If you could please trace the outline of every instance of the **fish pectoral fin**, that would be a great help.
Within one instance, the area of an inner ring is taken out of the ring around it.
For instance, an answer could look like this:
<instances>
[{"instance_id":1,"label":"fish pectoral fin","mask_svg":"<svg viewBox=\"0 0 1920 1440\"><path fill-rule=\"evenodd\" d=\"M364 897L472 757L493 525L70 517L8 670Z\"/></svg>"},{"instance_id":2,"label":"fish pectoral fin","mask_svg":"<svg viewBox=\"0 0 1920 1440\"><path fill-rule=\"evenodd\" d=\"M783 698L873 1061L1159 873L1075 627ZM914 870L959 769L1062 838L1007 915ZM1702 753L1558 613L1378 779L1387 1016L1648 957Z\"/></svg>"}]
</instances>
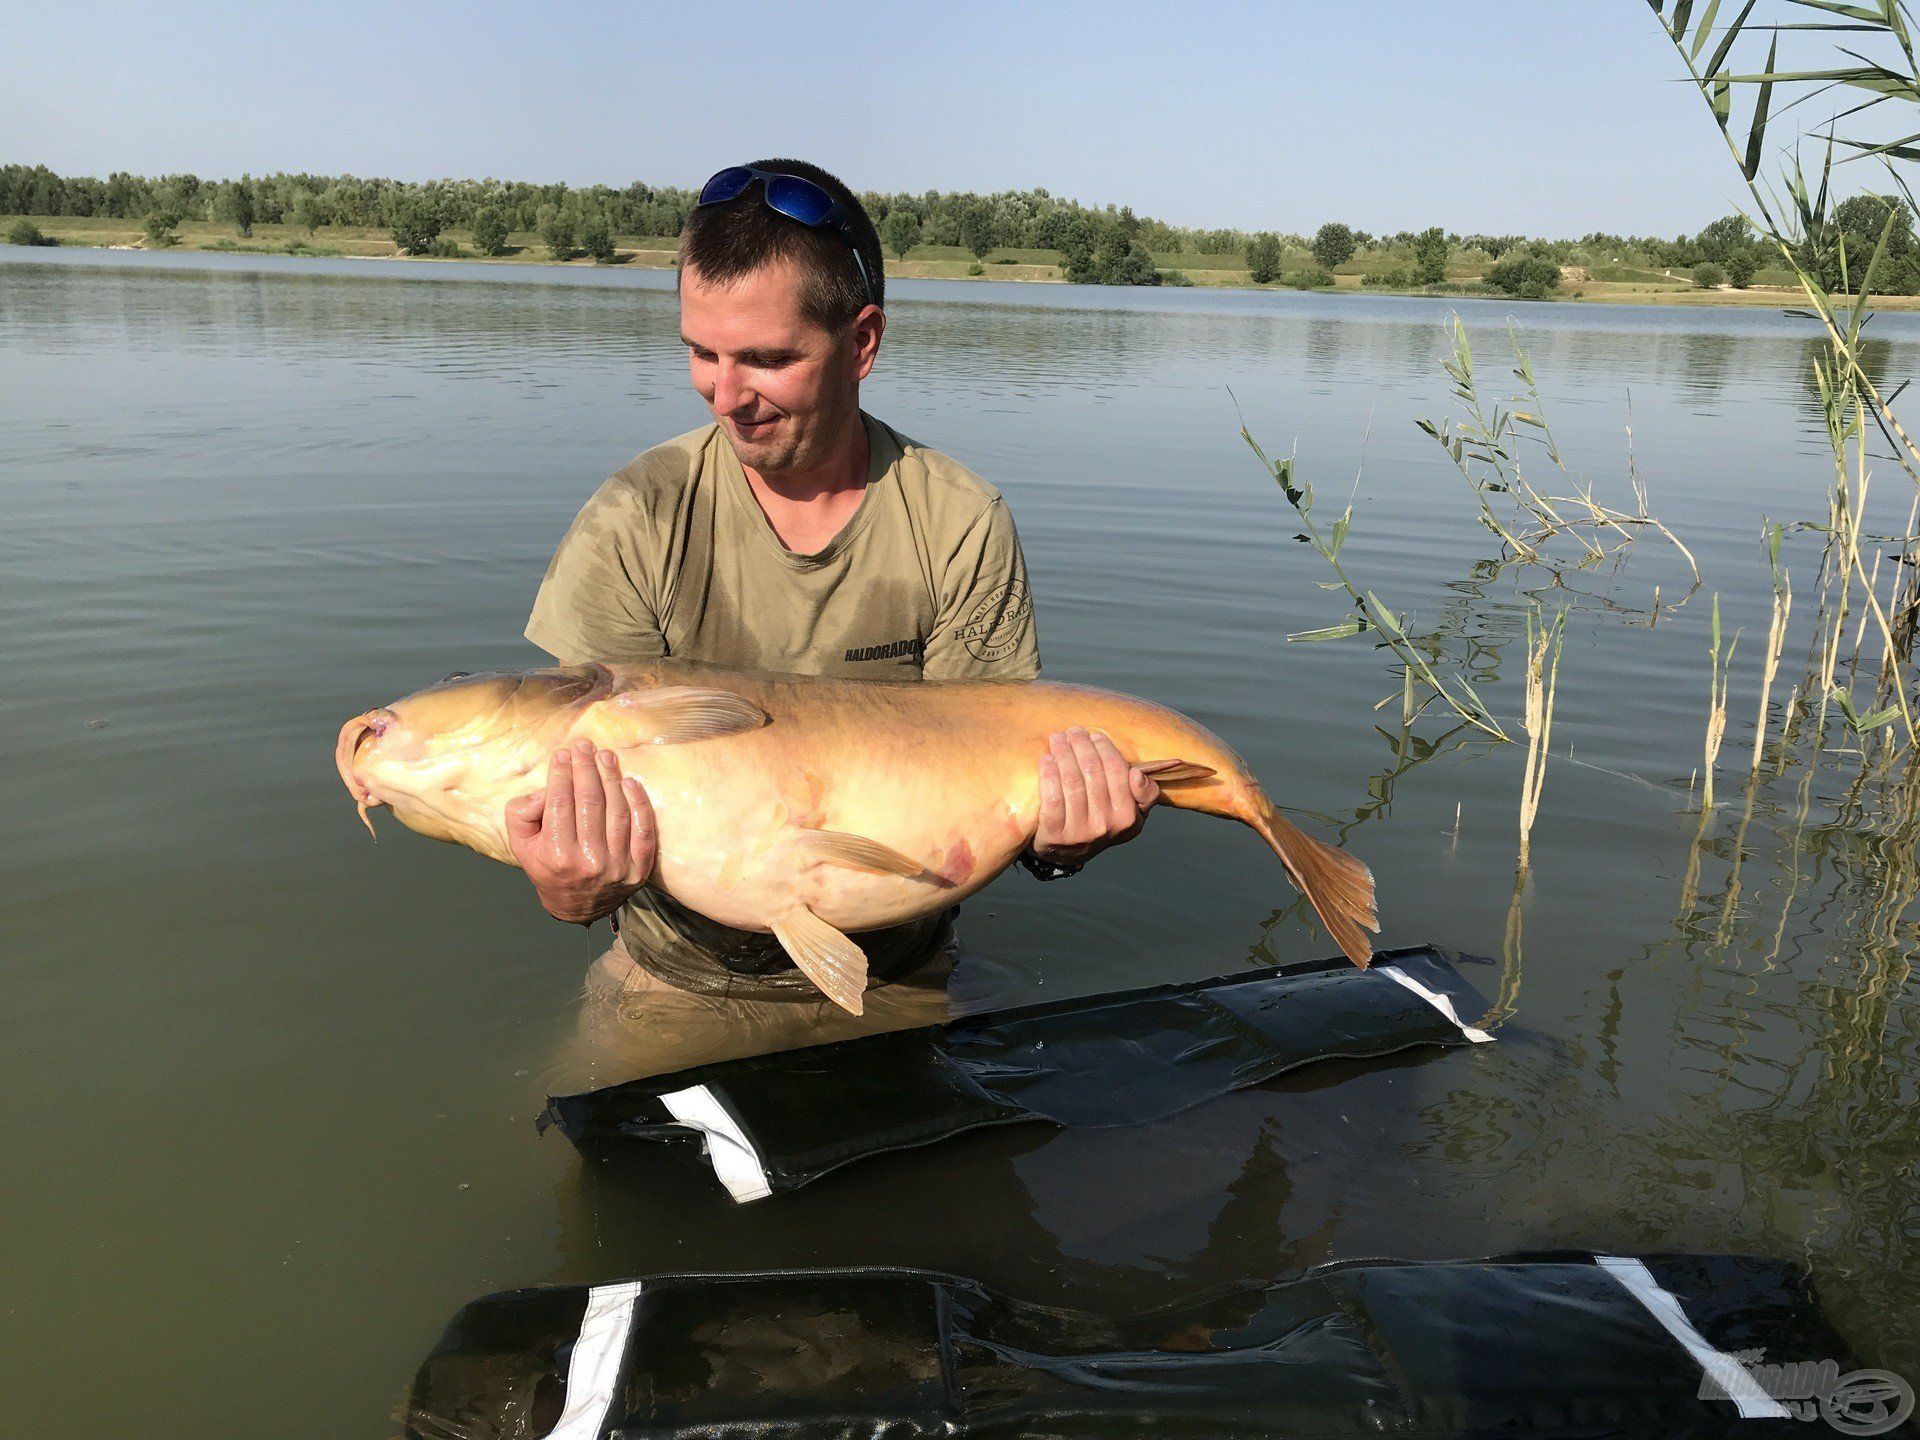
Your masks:
<instances>
[{"instance_id":1,"label":"fish pectoral fin","mask_svg":"<svg viewBox=\"0 0 1920 1440\"><path fill-rule=\"evenodd\" d=\"M805 906L796 904L773 918L770 929L801 972L838 1006L855 1015L861 1015L868 970L866 954L854 940L821 919Z\"/></svg>"},{"instance_id":2,"label":"fish pectoral fin","mask_svg":"<svg viewBox=\"0 0 1920 1440\"><path fill-rule=\"evenodd\" d=\"M769 724L772 718L758 705L730 691L690 686L672 686L655 689L625 691L605 703L626 714L635 722L639 733L633 734L632 743L676 744L749 732Z\"/></svg>"},{"instance_id":3,"label":"fish pectoral fin","mask_svg":"<svg viewBox=\"0 0 1920 1440\"><path fill-rule=\"evenodd\" d=\"M923 865L891 847L866 837L843 832L820 830L802 830L796 842L802 853L811 858L875 874L888 874L912 878L922 877L927 873Z\"/></svg>"},{"instance_id":4,"label":"fish pectoral fin","mask_svg":"<svg viewBox=\"0 0 1920 1440\"><path fill-rule=\"evenodd\" d=\"M1133 768L1140 770L1142 774L1160 784L1209 778L1217 773L1213 768L1175 758L1135 762Z\"/></svg>"}]
</instances>

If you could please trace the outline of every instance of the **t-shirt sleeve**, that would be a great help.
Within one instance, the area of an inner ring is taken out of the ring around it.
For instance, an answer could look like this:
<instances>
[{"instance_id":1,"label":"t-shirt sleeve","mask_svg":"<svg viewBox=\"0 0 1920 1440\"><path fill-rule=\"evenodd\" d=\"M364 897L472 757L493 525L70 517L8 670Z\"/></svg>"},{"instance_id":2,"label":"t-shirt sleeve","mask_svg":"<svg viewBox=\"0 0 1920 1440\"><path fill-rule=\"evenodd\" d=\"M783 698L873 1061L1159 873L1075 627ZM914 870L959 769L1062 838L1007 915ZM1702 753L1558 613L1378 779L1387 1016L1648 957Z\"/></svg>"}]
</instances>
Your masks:
<instances>
[{"instance_id":1,"label":"t-shirt sleeve","mask_svg":"<svg viewBox=\"0 0 1920 1440\"><path fill-rule=\"evenodd\" d=\"M997 496L970 526L947 564L940 588L938 618L925 652L923 675L930 680L1037 678L1040 667L1036 628L1024 557L1012 516Z\"/></svg>"},{"instance_id":2,"label":"t-shirt sleeve","mask_svg":"<svg viewBox=\"0 0 1920 1440\"><path fill-rule=\"evenodd\" d=\"M566 665L587 662L632 663L658 658L667 652L652 593L651 570L643 550L648 538L627 482L618 477L608 481L583 508L559 544L538 591L524 632L525 637Z\"/></svg>"}]
</instances>

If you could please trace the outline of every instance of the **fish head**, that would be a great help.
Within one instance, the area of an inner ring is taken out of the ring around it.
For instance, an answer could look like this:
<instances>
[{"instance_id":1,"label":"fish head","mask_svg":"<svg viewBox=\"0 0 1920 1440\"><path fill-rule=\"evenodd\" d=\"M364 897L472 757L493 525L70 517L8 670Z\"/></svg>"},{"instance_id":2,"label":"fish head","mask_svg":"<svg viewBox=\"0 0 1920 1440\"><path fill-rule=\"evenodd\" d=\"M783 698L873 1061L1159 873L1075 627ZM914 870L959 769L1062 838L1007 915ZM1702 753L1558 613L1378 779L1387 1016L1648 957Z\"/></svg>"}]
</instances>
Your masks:
<instances>
[{"instance_id":1,"label":"fish head","mask_svg":"<svg viewBox=\"0 0 1920 1440\"><path fill-rule=\"evenodd\" d=\"M368 809L384 805L408 828L513 863L505 837L504 804L513 797L541 787L543 758L564 739L576 717L612 691L611 675L603 666L590 665L525 672L455 673L437 684L348 720L339 733L335 755L337 771L371 831Z\"/></svg>"}]
</instances>

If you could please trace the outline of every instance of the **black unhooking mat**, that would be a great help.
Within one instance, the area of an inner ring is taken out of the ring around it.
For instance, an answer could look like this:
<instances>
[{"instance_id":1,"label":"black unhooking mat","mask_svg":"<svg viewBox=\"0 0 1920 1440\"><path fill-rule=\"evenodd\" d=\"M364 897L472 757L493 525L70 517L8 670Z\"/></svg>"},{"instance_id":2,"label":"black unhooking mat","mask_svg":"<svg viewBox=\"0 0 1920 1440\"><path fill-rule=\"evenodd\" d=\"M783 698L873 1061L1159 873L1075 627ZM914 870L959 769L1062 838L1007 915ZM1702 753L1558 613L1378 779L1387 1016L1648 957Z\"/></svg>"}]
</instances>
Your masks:
<instances>
[{"instance_id":1,"label":"black unhooking mat","mask_svg":"<svg viewBox=\"0 0 1920 1440\"><path fill-rule=\"evenodd\" d=\"M733 1199L742 1202L790 1191L859 1158L928 1143L981 1127L1042 1120L1065 1126L1144 1124L1320 1059L1377 1057L1420 1045L1458 1045L1491 1039L1462 1018L1483 1015L1487 1004L1459 975L1450 956L1432 946L1382 952L1364 972L1340 956L1201 981L1021 1007L930 1026L707 1065L549 1101L540 1127L553 1124L584 1149L656 1141L696 1141Z\"/></svg>"},{"instance_id":2,"label":"black unhooking mat","mask_svg":"<svg viewBox=\"0 0 1920 1440\"><path fill-rule=\"evenodd\" d=\"M506 1291L465 1307L416 1375L404 1424L411 1440L635 1440L644 1437L886 1437L1234 1437L1245 1440L1364 1436L1563 1437L1801 1437L1830 1433L1910 1436L1911 1393L1897 1377L1858 1368L1821 1314L1802 1269L1789 1262L1739 1257L1552 1252L1467 1262L1354 1261L1331 1264L1271 1284L1237 1287L1120 1318L1024 1303L952 1275L895 1268L661 1277L608 1285Z\"/></svg>"}]
</instances>

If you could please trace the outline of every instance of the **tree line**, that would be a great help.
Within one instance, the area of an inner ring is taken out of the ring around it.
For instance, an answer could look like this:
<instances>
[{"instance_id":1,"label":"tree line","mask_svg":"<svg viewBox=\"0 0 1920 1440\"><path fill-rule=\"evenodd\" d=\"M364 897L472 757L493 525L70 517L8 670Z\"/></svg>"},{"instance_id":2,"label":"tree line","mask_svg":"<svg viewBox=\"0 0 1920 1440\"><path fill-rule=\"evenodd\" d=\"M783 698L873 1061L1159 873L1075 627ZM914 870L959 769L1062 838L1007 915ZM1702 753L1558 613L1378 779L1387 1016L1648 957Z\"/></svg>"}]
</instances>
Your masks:
<instances>
[{"instance_id":1,"label":"tree line","mask_svg":"<svg viewBox=\"0 0 1920 1440\"><path fill-rule=\"evenodd\" d=\"M1452 261L1475 266L1486 283L1514 294L1543 293L1559 283L1561 267L1612 265L1691 270L1701 283L1747 285L1769 258L1741 216L1725 216L1693 234L1670 238L1593 232L1576 239L1452 232L1439 227L1377 235L1334 221L1307 235L1174 226L1121 206L1091 207L1036 189L983 195L970 192L868 193L862 196L888 250L901 259L919 246L956 247L983 261L995 251L1054 251L1069 281L1151 285L1185 278L1157 266L1155 257L1179 254L1242 259L1256 283L1332 284L1331 271L1361 257L1371 282L1412 287L1444 284ZM555 254L613 258L615 236L677 237L697 197L692 190L636 182L620 188L487 180L413 181L295 173L208 180L188 173L147 178L118 171L104 179L59 175L44 166L0 165L0 214L118 218L143 221L154 244L165 244L183 219L230 223L244 236L257 224L384 229L410 254L447 246L445 231L466 231L483 254L503 253L511 235L532 233ZM1920 255L1911 210L1900 196L1861 195L1835 206L1827 233L1806 237L1806 255L1834 290L1842 287L1842 253L1857 274L1892 214L1895 221L1879 288L1896 294L1920 291Z\"/></svg>"}]
</instances>

